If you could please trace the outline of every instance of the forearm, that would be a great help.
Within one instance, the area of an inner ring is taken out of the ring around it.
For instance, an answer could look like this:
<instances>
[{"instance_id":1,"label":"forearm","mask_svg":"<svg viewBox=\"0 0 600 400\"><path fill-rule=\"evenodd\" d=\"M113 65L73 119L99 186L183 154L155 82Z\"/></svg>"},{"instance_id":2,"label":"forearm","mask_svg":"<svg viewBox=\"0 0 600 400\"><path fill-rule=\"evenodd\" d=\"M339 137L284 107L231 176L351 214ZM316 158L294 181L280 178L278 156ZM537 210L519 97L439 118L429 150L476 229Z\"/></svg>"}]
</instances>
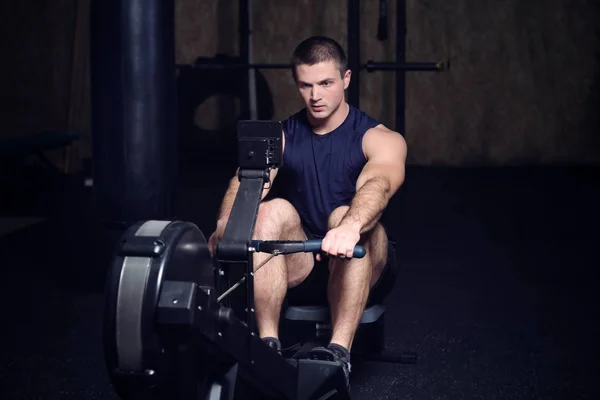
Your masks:
<instances>
[{"instance_id":1,"label":"forearm","mask_svg":"<svg viewBox=\"0 0 600 400\"><path fill-rule=\"evenodd\" d=\"M225 223L228 219L234 204L237 193L239 186L239 181L237 177L232 178L222 201L219 211L217 219L218 222Z\"/></svg>"},{"instance_id":2,"label":"forearm","mask_svg":"<svg viewBox=\"0 0 600 400\"><path fill-rule=\"evenodd\" d=\"M363 185L356 193L350 204L348 211L340 223L340 225L350 224L358 228L361 234L369 231L375 227L388 203L391 189L388 180L381 178L371 178L363 184Z\"/></svg>"}]
</instances>

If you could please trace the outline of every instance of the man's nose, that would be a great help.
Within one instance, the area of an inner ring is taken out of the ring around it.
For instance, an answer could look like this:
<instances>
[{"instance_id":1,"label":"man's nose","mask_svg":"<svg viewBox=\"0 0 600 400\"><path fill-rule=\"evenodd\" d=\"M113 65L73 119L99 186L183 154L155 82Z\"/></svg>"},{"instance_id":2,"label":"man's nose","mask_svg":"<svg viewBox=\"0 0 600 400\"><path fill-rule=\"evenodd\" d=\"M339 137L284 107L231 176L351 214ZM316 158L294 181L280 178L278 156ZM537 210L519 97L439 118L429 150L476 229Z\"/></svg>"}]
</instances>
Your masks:
<instances>
[{"instance_id":1,"label":"man's nose","mask_svg":"<svg viewBox=\"0 0 600 400\"><path fill-rule=\"evenodd\" d=\"M313 86L311 90L311 100L318 100L319 98L319 93L316 86Z\"/></svg>"}]
</instances>

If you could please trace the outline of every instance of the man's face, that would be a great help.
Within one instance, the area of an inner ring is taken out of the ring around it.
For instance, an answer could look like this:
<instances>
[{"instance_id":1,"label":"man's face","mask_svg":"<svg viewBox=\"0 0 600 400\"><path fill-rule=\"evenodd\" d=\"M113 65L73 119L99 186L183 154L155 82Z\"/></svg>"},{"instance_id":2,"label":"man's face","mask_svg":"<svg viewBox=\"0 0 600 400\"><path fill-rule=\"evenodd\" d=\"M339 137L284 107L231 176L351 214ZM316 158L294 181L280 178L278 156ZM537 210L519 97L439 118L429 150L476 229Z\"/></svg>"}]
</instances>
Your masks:
<instances>
[{"instance_id":1,"label":"man's face","mask_svg":"<svg viewBox=\"0 0 600 400\"><path fill-rule=\"evenodd\" d=\"M296 82L301 96L309 113L316 119L325 119L335 111L344 99L344 91L349 85L351 71L347 70L343 78L337 65L333 62L325 62L312 65L299 65L296 69Z\"/></svg>"}]
</instances>

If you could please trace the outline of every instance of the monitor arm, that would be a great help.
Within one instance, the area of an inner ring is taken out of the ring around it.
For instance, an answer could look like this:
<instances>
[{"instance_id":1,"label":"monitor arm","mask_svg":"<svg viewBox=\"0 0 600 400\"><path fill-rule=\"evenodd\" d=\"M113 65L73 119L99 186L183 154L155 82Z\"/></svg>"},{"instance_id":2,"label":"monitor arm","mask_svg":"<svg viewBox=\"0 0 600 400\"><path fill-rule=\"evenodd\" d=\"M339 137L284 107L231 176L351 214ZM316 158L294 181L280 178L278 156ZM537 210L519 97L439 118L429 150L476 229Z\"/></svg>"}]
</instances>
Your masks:
<instances>
[{"instance_id":1,"label":"monitor arm","mask_svg":"<svg viewBox=\"0 0 600 400\"><path fill-rule=\"evenodd\" d=\"M254 314L254 276L253 253L249 248L254 232L257 215L265 184L270 184L270 169L281 167L283 154L282 141L282 127L280 121L238 121L238 162L239 168L237 176L240 182L231 212L229 216L222 240L218 244L216 254L218 265L218 273L223 277L222 281L230 287L233 283L245 278L245 290L238 291L227 297L225 305L229 306L240 320L245 321L251 334L256 334ZM217 291L222 292L228 288L218 287Z\"/></svg>"}]
</instances>

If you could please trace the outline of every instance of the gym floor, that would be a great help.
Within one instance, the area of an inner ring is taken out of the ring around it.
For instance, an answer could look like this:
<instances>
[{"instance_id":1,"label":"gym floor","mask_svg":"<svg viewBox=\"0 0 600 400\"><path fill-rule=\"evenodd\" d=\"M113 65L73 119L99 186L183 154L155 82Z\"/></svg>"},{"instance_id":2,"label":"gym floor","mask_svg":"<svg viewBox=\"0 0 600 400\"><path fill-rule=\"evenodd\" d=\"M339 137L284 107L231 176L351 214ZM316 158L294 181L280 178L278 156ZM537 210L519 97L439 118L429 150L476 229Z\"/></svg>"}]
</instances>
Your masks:
<instances>
[{"instance_id":1,"label":"gym floor","mask_svg":"<svg viewBox=\"0 0 600 400\"><path fill-rule=\"evenodd\" d=\"M387 300L386 345L390 351L417 351L418 364L355 363L352 378L354 399L454 400L459 399L600 399L600 391L595 380L600 374L597 358L599 330L593 290L597 287L597 253L600 195L597 179L600 169L568 168L528 168L462 169L409 167L403 191L393 200L386 215L387 227L399 242L398 256L403 269L395 288ZM0 238L3 261L0 297L2 306L3 346L0 359L0 399L115 399L104 366L101 337L106 246L92 226L90 192L83 187L80 177L73 181L58 180L37 186L21 198L3 204L3 215L26 215L44 219ZM178 218L194 221L208 238L214 226L214 216L233 168L218 174L192 169L184 170L178 193Z\"/></svg>"}]
</instances>

